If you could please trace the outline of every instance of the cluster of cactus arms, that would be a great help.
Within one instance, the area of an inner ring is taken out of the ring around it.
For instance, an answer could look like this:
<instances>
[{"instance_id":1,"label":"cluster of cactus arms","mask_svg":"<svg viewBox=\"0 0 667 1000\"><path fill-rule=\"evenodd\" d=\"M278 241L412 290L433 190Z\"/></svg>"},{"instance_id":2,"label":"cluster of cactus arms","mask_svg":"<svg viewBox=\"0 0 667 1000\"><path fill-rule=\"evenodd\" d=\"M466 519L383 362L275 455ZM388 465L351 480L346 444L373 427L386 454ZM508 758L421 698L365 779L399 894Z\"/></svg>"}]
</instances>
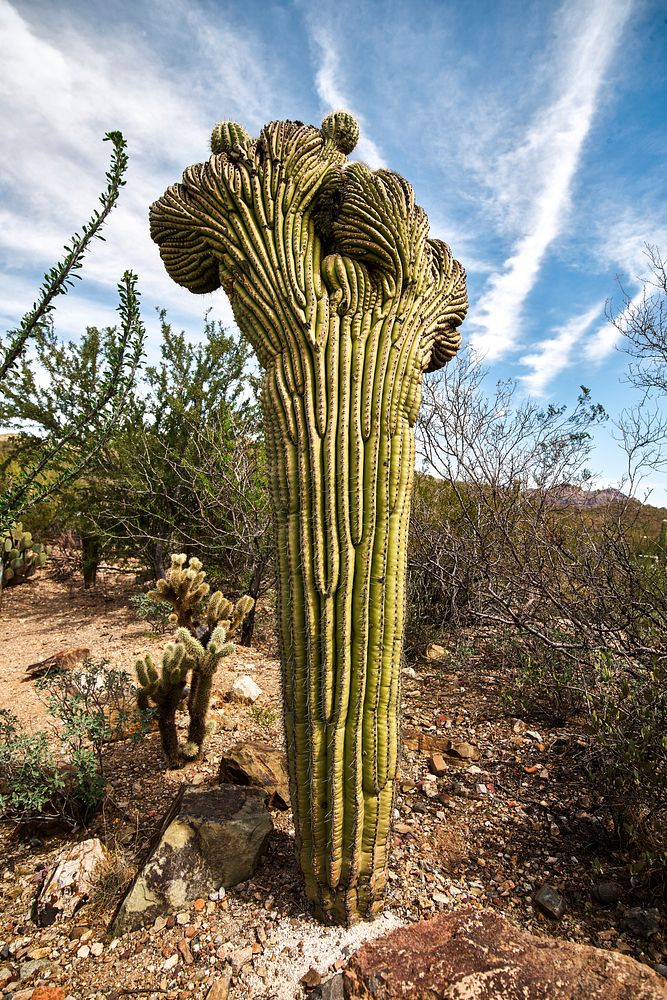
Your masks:
<instances>
[{"instance_id":1,"label":"cluster of cactus arms","mask_svg":"<svg viewBox=\"0 0 667 1000\"><path fill-rule=\"evenodd\" d=\"M23 530L23 526L20 522L12 525L3 539L2 552L2 572L0 576L0 587L19 583L32 575L36 569L45 565L48 555L46 546L33 542L31 533Z\"/></svg>"},{"instance_id":2,"label":"cluster of cactus arms","mask_svg":"<svg viewBox=\"0 0 667 1000\"><path fill-rule=\"evenodd\" d=\"M186 168L181 184L172 185L150 209L151 232L170 277L195 293L209 293L221 286L228 295L239 327L252 344L264 372L262 400L276 534L284 721L298 859L313 912L324 922L348 923L379 911L383 902L399 755L400 660L404 618L409 507L414 468L414 429L424 372L441 368L460 347L458 328L467 310L465 272L442 241L429 238L428 220L408 182L395 173L346 160L358 139L358 125L348 113L328 114L320 129L292 121L271 122L253 139L240 124L224 122L213 129L210 160Z\"/></svg>"},{"instance_id":3,"label":"cluster of cactus arms","mask_svg":"<svg viewBox=\"0 0 667 1000\"><path fill-rule=\"evenodd\" d=\"M221 658L231 654L235 648L232 638L255 603L249 596L242 597L234 604L218 591L209 596L210 586L206 583L201 561L195 558L188 560L184 554L172 555L171 567L166 576L148 596L155 601L169 604L174 608L170 620L178 627L174 639L164 650L159 669L148 653L135 664L139 684L137 698L140 710L155 708L165 759L170 767L178 767L186 759L194 759L200 755L207 730L207 719L213 679ZM187 743L181 748L177 737L176 714L185 696L188 676L190 683L187 705L190 720Z\"/></svg>"}]
</instances>

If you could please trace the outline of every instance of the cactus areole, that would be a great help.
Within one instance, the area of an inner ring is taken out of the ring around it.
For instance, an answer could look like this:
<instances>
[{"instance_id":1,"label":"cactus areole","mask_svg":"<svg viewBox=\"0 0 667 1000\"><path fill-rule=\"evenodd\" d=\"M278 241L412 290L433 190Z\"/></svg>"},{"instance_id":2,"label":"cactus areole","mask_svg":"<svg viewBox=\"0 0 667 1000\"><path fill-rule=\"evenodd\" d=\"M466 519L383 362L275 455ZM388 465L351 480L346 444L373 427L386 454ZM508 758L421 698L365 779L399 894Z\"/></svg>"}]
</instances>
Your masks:
<instances>
[{"instance_id":1,"label":"cactus areole","mask_svg":"<svg viewBox=\"0 0 667 1000\"><path fill-rule=\"evenodd\" d=\"M237 323L252 344L264 370L263 407L276 531L284 718L298 859L313 912L324 922L347 924L382 908L399 756L400 661L404 616L409 507L414 468L414 425L420 401L422 374L443 367L460 345L457 329L467 310L465 272L444 243L429 237L428 221L409 183L395 173L346 160L360 133L351 115L339 111L326 117L321 129L290 121L269 122L255 140L238 123L224 122L213 129L210 160L186 168L182 182L169 188L150 210L151 233L171 278L195 293L209 293L221 286L229 296Z\"/></svg>"}]
</instances>

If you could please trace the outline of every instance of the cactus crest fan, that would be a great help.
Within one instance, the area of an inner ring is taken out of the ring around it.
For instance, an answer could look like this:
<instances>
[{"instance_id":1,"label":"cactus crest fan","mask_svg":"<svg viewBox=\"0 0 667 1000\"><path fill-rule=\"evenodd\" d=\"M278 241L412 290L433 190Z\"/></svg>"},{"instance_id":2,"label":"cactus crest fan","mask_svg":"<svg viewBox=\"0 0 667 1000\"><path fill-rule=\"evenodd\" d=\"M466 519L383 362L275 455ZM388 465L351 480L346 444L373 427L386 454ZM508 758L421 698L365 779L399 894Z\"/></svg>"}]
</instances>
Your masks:
<instances>
[{"instance_id":1,"label":"cactus crest fan","mask_svg":"<svg viewBox=\"0 0 667 1000\"><path fill-rule=\"evenodd\" d=\"M414 433L423 373L442 367L460 347L458 328L467 310L465 272L443 242L429 238L428 220L409 183L397 174L346 160L358 140L359 127L352 116L339 110L325 117L321 129L291 121L269 122L255 140L237 123L223 122L213 129L211 159L193 166L150 209L151 232L170 277L196 294L224 288L239 326L251 342L264 369L263 406L277 541L280 636L285 727L299 864L314 912L324 921L346 923L381 909L398 763L399 670L403 630L409 506L414 467Z\"/></svg>"}]
</instances>

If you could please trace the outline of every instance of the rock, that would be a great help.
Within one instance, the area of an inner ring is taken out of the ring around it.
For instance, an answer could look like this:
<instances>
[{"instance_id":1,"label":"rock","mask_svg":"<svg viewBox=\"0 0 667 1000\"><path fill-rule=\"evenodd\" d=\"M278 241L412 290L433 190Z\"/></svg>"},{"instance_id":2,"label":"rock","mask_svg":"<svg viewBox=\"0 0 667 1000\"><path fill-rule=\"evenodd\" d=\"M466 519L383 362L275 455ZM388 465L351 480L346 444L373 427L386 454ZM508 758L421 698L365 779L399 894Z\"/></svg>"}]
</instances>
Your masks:
<instances>
[{"instance_id":1,"label":"rock","mask_svg":"<svg viewBox=\"0 0 667 1000\"><path fill-rule=\"evenodd\" d=\"M445 659L447 654L446 649L441 645L432 643L427 646L425 653L427 659L438 661Z\"/></svg>"},{"instance_id":2,"label":"rock","mask_svg":"<svg viewBox=\"0 0 667 1000\"><path fill-rule=\"evenodd\" d=\"M478 748L462 740L454 739L422 732L417 729L407 727L402 730L402 742L407 749L417 750L423 753L435 752L445 754L453 758L464 760L480 760L480 752Z\"/></svg>"},{"instance_id":3,"label":"rock","mask_svg":"<svg viewBox=\"0 0 667 1000\"><path fill-rule=\"evenodd\" d=\"M253 704L263 694L262 690L250 676L245 675L235 679L229 694L230 700L245 704Z\"/></svg>"},{"instance_id":4,"label":"rock","mask_svg":"<svg viewBox=\"0 0 667 1000\"><path fill-rule=\"evenodd\" d=\"M589 1000L667 1000L667 983L648 967L625 955L585 945L533 936L492 911L465 910L402 927L383 937L367 943L352 956L343 974L345 996L356 1000L402 998L413 1000L462 1000L546 998L550 1000L572 1000L576 997L585 997Z\"/></svg>"},{"instance_id":5,"label":"rock","mask_svg":"<svg viewBox=\"0 0 667 1000\"><path fill-rule=\"evenodd\" d=\"M344 993L343 974L339 973L317 987L310 993L310 1000L344 1000L345 995Z\"/></svg>"},{"instance_id":6,"label":"rock","mask_svg":"<svg viewBox=\"0 0 667 1000\"><path fill-rule=\"evenodd\" d=\"M96 957L102 956L104 949L104 944L100 941L93 943L90 947L91 954Z\"/></svg>"},{"instance_id":7,"label":"rock","mask_svg":"<svg viewBox=\"0 0 667 1000\"><path fill-rule=\"evenodd\" d=\"M533 896L533 902L534 906L551 919L560 920L564 914L566 909L566 901L556 888L548 884L544 884L537 890Z\"/></svg>"},{"instance_id":8,"label":"rock","mask_svg":"<svg viewBox=\"0 0 667 1000\"><path fill-rule=\"evenodd\" d=\"M49 967L50 963L43 959L39 960L31 960L22 963L19 967L19 978L23 981L31 978L39 972L43 972Z\"/></svg>"},{"instance_id":9,"label":"rock","mask_svg":"<svg viewBox=\"0 0 667 1000\"><path fill-rule=\"evenodd\" d=\"M5 986L14 978L14 974L10 968L6 967L2 967L0 970L0 989L4 989Z\"/></svg>"},{"instance_id":10,"label":"rock","mask_svg":"<svg viewBox=\"0 0 667 1000\"><path fill-rule=\"evenodd\" d=\"M58 987L51 987L41 986L34 989L31 995L31 1000L65 1000L65 995L64 990Z\"/></svg>"},{"instance_id":11,"label":"rock","mask_svg":"<svg viewBox=\"0 0 667 1000\"><path fill-rule=\"evenodd\" d=\"M238 949L231 954L230 959L233 975L237 975L243 967L253 960L253 949L251 945L244 947L245 948Z\"/></svg>"},{"instance_id":12,"label":"rock","mask_svg":"<svg viewBox=\"0 0 667 1000\"><path fill-rule=\"evenodd\" d=\"M659 963L654 966L655 971L660 975L665 978L667 978L667 965Z\"/></svg>"},{"instance_id":13,"label":"rock","mask_svg":"<svg viewBox=\"0 0 667 1000\"><path fill-rule=\"evenodd\" d=\"M302 976L300 981L305 990L310 991L321 984L322 978L318 970L311 966L306 973Z\"/></svg>"},{"instance_id":14,"label":"rock","mask_svg":"<svg viewBox=\"0 0 667 1000\"><path fill-rule=\"evenodd\" d=\"M476 760L480 759L480 752L478 748L462 740L454 739L446 741L450 744L445 751L451 756L466 760Z\"/></svg>"},{"instance_id":15,"label":"rock","mask_svg":"<svg viewBox=\"0 0 667 1000\"><path fill-rule=\"evenodd\" d=\"M289 781L286 766L286 758L284 753L266 744L257 741L239 743L229 752L222 757L220 765L220 782L261 787L269 796L268 808L288 809L289 805Z\"/></svg>"},{"instance_id":16,"label":"rock","mask_svg":"<svg viewBox=\"0 0 667 1000\"><path fill-rule=\"evenodd\" d=\"M43 927L54 923L56 919L73 917L88 899L92 891L95 871L99 864L109 860L109 852L99 839L93 838L76 844L60 855L55 865L47 875L33 905L33 918L38 925Z\"/></svg>"},{"instance_id":17,"label":"rock","mask_svg":"<svg viewBox=\"0 0 667 1000\"><path fill-rule=\"evenodd\" d=\"M66 670L70 670L90 656L90 647L70 647L59 651L27 666L26 671L32 680L41 677L47 673L55 673Z\"/></svg>"},{"instance_id":18,"label":"rock","mask_svg":"<svg viewBox=\"0 0 667 1000\"><path fill-rule=\"evenodd\" d=\"M179 958L177 954L173 954L163 962L162 969L165 971L169 971L176 967L177 963L178 965Z\"/></svg>"},{"instance_id":19,"label":"rock","mask_svg":"<svg viewBox=\"0 0 667 1000\"><path fill-rule=\"evenodd\" d=\"M447 765L443 755L439 753L432 753L429 760L429 768L430 772L438 777L444 776L447 772Z\"/></svg>"},{"instance_id":20,"label":"rock","mask_svg":"<svg viewBox=\"0 0 667 1000\"><path fill-rule=\"evenodd\" d=\"M149 848L146 860L119 906L110 926L111 935L117 937L129 931L153 924L158 916L169 914L166 926L170 926L173 911L179 910L200 897L206 897L222 885L229 887L249 879L254 872L273 828L272 820L266 808L266 795L259 789L226 784L202 791L183 787L163 819L160 829Z\"/></svg>"},{"instance_id":21,"label":"rock","mask_svg":"<svg viewBox=\"0 0 667 1000\"><path fill-rule=\"evenodd\" d=\"M593 900L604 906L613 906L620 900L623 891L621 885L614 881L603 881L594 886L590 893Z\"/></svg>"},{"instance_id":22,"label":"rock","mask_svg":"<svg viewBox=\"0 0 667 1000\"><path fill-rule=\"evenodd\" d=\"M656 908L644 909L640 907L632 907L624 911L621 921L622 929L632 936L638 938L647 938L656 933L659 928L660 920L659 910Z\"/></svg>"},{"instance_id":23,"label":"rock","mask_svg":"<svg viewBox=\"0 0 667 1000\"><path fill-rule=\"evenodd\" d=\"M215 981L206 995L206 1000L227 1000L228 996L230 981L230 975L219 978Z\"/></svg>"}]
</instances>

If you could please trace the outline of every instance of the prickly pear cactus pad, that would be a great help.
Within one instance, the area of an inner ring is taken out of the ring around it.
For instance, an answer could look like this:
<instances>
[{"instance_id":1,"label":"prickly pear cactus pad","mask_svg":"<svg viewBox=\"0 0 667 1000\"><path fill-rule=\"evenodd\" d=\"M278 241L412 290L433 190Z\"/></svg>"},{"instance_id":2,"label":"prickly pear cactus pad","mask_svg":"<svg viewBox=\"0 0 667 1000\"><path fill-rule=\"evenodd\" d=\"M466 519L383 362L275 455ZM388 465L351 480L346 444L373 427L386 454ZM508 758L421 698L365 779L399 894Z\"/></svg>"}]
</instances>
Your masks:
<instances>
[{"instance_id":1,"label":"prickly pear cactus pad","mask_svg":"<svg viewBox=\"0 0 667 1000\"><path fill-rule=\"evenodd\" d=\"M223 122L213 129L211 159L193 166L150 208L151 233L171 278L195 293L206 293L222 287L229 296L238 325L252 343L264 371L263 406L276 529L284 718L298 856L308 897L320 920L342 923L373 914L382 907L398 761L399 673L404 614L408 519L414 464L414 424L420 401L422 373L442 367L459 347L458 327L467 309L465 273L443 242L429 238L428 221L408 182L397 174L346 160L360 133L351 115L339 111L326 117L321 129L290 121L269 122L255 140L237 123Z\"/></svg>"}]
</instances>

